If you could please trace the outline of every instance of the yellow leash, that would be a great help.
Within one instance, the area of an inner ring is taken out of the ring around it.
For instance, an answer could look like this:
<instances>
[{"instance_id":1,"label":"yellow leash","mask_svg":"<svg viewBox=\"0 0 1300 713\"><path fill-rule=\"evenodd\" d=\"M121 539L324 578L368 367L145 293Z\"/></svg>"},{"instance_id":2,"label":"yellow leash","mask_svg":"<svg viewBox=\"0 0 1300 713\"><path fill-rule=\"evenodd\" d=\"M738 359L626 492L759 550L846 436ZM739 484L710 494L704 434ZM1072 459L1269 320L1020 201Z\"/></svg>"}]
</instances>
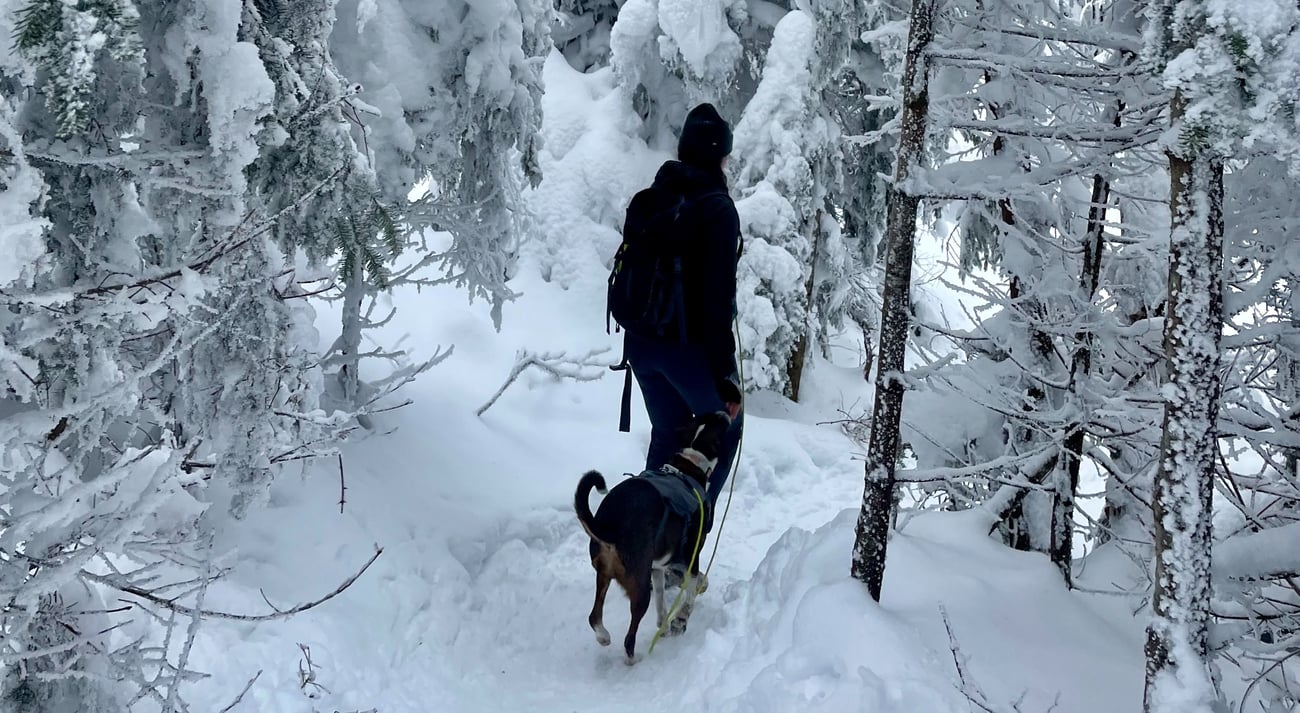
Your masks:
<instances>
[{"instance_id":1,"label":"yellow leash","mask_svg":"<svg viewBox=\"0 0 1300 713\"><path fill-rule=\"evenodd\" d=\"M731 503L744 439L744 431L742 430L733 461L727 500L722 517L718 524L714 545L708 564L703 573L703 580L707 581L708 575L716 557L721 535ZM655 646L677 613L686 589L683 585L677 596L651 641L648 653L652 653ZM694 570L703 535L704 505L698 490L694 491L701 509L701 515L695 544L687 570L687 575ZM740 381L741 405L741 413L744 412L744 394L743 351L740 347L740 342L738 318L735 318L735 335L738 347L737 352L742 356L737 361ZM697 586L693 580L691 586ZM683 584L687 583L685 578Z\"/></svg>"},{"instance_id":2,"label":"yellow leash","mask_svg":"<svg viewBox=\"0 0 1300 713\"><path fill-rule=\"evenodd\" d=\"M684 577L683 584L677 596L652 639L648 653L652 653L657 642L662 636L677 613L686 590L686 583L690 582L693 587L695 583L689 574L694 570L703 535L704 515L704 504L699 490L693 489L700 507L700 515L696 540L688 566Z\"/></svg>"}]
</instances>

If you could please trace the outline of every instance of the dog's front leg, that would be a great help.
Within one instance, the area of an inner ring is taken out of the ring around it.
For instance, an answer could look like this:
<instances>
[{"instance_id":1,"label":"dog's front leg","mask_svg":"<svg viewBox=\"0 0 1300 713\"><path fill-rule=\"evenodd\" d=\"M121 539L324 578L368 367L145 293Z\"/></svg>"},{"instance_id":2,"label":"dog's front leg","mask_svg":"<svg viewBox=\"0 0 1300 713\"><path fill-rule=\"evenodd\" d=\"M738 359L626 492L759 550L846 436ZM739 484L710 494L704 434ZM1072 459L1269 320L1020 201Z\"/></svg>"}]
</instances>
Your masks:
<instances>
[{"instance_id":1,"label":"dog's front leg","mask_svg":"<svg viewBox=\"0 0 1300 713\"><path fill-rule=\"evenodd\" d=\"M665 573L663 569L656 567L652 571L652 586L657 615L657 620L656 629L660 628L664 626L666 616L665 595Z\"/></svg>"}]
</instances>

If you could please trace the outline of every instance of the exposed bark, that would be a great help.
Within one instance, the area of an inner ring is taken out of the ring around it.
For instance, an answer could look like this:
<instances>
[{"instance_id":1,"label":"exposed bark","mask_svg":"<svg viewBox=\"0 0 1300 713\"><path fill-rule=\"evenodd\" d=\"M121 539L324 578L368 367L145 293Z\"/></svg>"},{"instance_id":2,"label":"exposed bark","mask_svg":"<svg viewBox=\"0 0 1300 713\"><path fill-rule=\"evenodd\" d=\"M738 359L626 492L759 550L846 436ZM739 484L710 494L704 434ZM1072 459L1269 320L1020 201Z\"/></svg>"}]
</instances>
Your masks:
<instances>
[{"instance_id":1,"label":"exposed bark","mask_svg":"<svg viewBox=\"0 0 1300 713\"><path fill-rule=\"evenodd\" d=\"M362 245L356 245L351 274L345 283L342 313L342 330L337 344L340 357L340 367L337 375L344 403L347 408L355 408L359 406L360 383L359 366L363 326L362 308L367 289L363 268L364 264Z\"/></svg>"},{"instance_id":2,"label":"exposed bark","mask_svg":"<svg viewBox=\"0 0 1300 713\"><path fill-rule=\"evenodd\" d=\"M825 235L821 226L822 212L819 208L815 215L814 237L812 246L811 263L805 285L806 311L803 330L791 354L787 367L787 375L789 384L787 396L792 400L797 402L799 398L803 372L811 342L810 338L812 321L815 309L814 300L816 281L816 268L821 256L821 252L824 247Z\"/></svg>"},{"instance_id":3,"label":"exposed bark","mask_svg":"<svg viewBox=\"0 0 1300 713\"><path fill-rule=\"evenodd\" d=\"M902 379L911 316L910 292L917 212L921 200L908 184L913 169L918 167L923 155L929 107L929 81L926 49L933 38L934 0L914 0L910 12L908 45L905 58L900 136L894 175L887 197L886 263L871 432L866 456L864 496L856 527L851 567L851 576L865 583L872 598L879 601L882 588L894 494L904 387Z\"/></svg>"},{"instance_id":4,"label":"exposed bark","mask_svg":"<svg viewBox=\"0 0 1300 713\"><path fill-rule=\"evenodd\" d=\"M1211 590L1211 503L1218 446L1215 423L1220 401L1219 353L1222 321L1223 187L1223 159L1195 149L1182 156L1176 147L1169 151L1171 182L1171 229L1168 308L1163 339L1169 380L1164 389L1165 397L1161 461L1156 477L1154 500L1156 574L1153 595L1153 618L1147 629L1144 710L1148 713L1172 711L1170 695L1179 696L1179 710L1190 713L1211 710L1213 686L1207 664ZM1177 128L1187 104L1177 90L1170 104L1170 118Z\"/></svg>"},{"instance_id":5,"label":"exposed bark","mask_svg":"<svg viewBox=\"0 0 1300 713\"><path fill-rule=\"evenodd\" d=\"M1078 418L1066 427L1063 449L1063 467L1058 473L1055 481L1052 515L1052 540L1049 555L1069 587L1072 581L1074 497L1078 487L1085 437L1085 414L1080 413ZM1083 259L1080 291L1082 301L1092 303L1099 285L1106 210L1110 199L1110 183L1101 173L1093 175L1088 216L1083 245ZM1084 331L1076 335L1078 345L1072 359L1070 384L1075 406L1082 407L1080 385L1091 370L1092 358L1092 333ZM1115 123L1119 123L1117 111Z\"/></svg>"}]
</instances>

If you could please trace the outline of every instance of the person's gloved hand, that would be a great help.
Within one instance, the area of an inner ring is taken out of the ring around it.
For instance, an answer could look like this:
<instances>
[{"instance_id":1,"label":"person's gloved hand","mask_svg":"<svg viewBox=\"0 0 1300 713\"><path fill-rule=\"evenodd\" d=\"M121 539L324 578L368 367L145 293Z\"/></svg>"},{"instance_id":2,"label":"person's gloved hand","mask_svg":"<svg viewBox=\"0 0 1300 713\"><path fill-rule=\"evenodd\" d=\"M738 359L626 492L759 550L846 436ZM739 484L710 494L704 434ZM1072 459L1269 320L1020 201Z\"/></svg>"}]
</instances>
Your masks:
<instances>
[{"instance_id":1,"label":"person's gloved hand","mask_svg":"<svg viewBox=\"0 0 1300 713\"><path fill-rule=\"evenodd\" d=\"M716 387L718 392L725 404L728 415L734 420L738 415L740 411L742 399L742 395L740 387L736 380L731 377L726 377L718 380Z\"/></svg>"}]
</instances>

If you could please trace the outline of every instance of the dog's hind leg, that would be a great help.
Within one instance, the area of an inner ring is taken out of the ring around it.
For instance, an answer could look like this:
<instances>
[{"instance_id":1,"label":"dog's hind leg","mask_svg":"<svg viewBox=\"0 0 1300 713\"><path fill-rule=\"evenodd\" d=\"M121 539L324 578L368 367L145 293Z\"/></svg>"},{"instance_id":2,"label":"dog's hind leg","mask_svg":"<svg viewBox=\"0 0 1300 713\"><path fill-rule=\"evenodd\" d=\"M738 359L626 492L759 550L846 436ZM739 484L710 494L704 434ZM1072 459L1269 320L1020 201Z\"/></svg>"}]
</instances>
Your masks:
<instances>
[{"instance_id":1,"label":"dog's hind leg","mask_svg":"<svg viewBox=\"0 0 1300 713\"><path fill-rule=\"evenodd\" d=\"M694 575L686 578L682 585L682 602L669 626L667 634L675 636L681 634L686 631L688 621L693 609L694 602L696 598L699 581L699 575Z\"/></svg>"},{"instance_id":2,"label":"dog's hind leg","mask_svg":"<svg viewBox=\"0 0 1300 713\"><path fill-rule=\"evenodd\" d=\"M629 594L631 618L628 631L624 641L625 657L625 663L630 666L634 664L639 660L635 654L635 645L638 628L642 619L648 611L652 594L651 577L636 577L635 588L629 588Z\"/></svg>"},{"instance_id":3,"label":"dog's hind leg","mask_svg":"<svg viewBox=\"0 0 1300 713\"><path fill-rule=\"evenodd\" d=\"M595 634L597 642L602 646L608 646L611 642L610 634L603 624L603 610L606 596L611 580L602 560L594 562L596 570L596 586L594 603L589 618L589 623Z\"/></svg>"}]
</instances>

